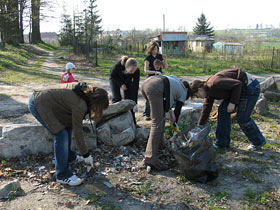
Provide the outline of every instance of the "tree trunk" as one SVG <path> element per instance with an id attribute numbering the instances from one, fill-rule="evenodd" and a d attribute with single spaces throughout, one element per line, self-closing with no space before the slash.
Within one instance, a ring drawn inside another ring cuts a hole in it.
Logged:
<path id="1" fill-rule="evenodd" d="M 4 31 L 6 35 L 6 42 L 13 45 L 18 45 L 19 43 L 19 15 L 18 4 L 18 0 L 9 0 L 11 1 L 7 1 L 7 12 L 8 16 L 7 17 L 6 28 L 5 26 Z"/>
<path id="2" fill-rule="evenodd" d="M 3 51 L 5 48 L 5 34 L 4 32 L 6 19 L 5 16 L 6 18 L 5 3 L 4 1 L 0 1 L 0 26 L 1 42 L 1 47 Z"/>
<path id="3" fill-rule="evenodd" d="M 31 0 L 32 22 L 32 34 L 31 43 L 42 43 L 40 31 L 40 0 Z"/>
<path id="4" fill-rule="evenodd" d="M 19 41 L 20 43 L 24 43 L 24 36 L 23 21 L 23 15 L 25 3 L 25 0 L 19 0 L 20 9 L 19 10 Z"/>

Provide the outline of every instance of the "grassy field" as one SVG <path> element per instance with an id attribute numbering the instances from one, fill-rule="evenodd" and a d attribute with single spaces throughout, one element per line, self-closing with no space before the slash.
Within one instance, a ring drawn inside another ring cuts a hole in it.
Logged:
<path id="1" fill-rule="evenodd" d="M 7 49 L 4 51 L 0 51 L 0 82 L 8 84 L 13 83 L 20 83 L 35 82 L 39 83 L 55 81 L 60 78 L 54 75 L 45 73 L 40 71 L 42 64 L 46 58 L 47 55 L 45 51 L 38 50 L 30 45 L 23 44 L 16 48 L 9 45 L 7 45 Z M 57 51 L 57 49 L 47 44 L 39 44 L 38 46 L 44 49 Z"/>
<path id="2" fill-rule="evenodd" d="M 230 56 L 232 55 L 225 56 L 213 53 L 205 54 L 206 55 L 195 53 L 197 54 L 190 54 L 184 57 L 174 57 L 169 56 L 167 59 L 169 67 L 168 70 L 164 70 L 164 74 L 169 75 L 183 76 L 205 75 L 209 75 L 225 69 L 239 67 L 250 73 L 279 73 L 280 71 L 279 59 L 275 60 L 274 64 L 275 68 L 271 69 L 271 56 Z M 111 55 L 105 55 L 99 54 L 98 58 L 99 66 L 95 68 L 96 73 L 103 75 L 108 75 L 113 64 L 121 57 L 122 53 L 114 53 Z M 134 53 L 128 52 L 123 54 L 133 57 L 138 61 L 142 76 L 145 76 L 145 73 L 143 72 L 145 55 L 144 53 Z"/>
<path id="3" fill-rule="evenodd" d="M 261 73 L 280 73 L 280 61 L 279 57 L 275 58 L 274 63 L 274 68 L 271 70 L 271 58 L 269 55 L 263 56 L 232 56 L 230 55 L 226 56 L 214 53 L 203 54 L 201 53 L 191 53 L 186 56 L 182 57 L 167 56 L 169 68 L 163 71 L 166 75 L 186 76 L 205 75 L 210 75 L 224 69 L 239 67 L 248 72 L 256 74 Z M 41 51 L 31 45 L 24 44 L 17 48 L 8 45 L 6 51 L 0 51 L 0 82 L 9 83 L 17 83 L 29 81 L 38 82 L 50 82 L 59 79 L 59 76 L 57 76 L 41 72 L 40 68 L 47 55 L 45 51 Z M 98 66 L 94 67 L 94 58 L 91 58 L 91 64 L 87 64 L 93 68 L 79 69 L 79 66 L 76 70 L 77 73 L 81 73 L 85 75 L 100 76 L 108 77 L 111 68 L 117 60 L 119 60 L 123 54 L 136 58 L 139 64 L 139 67 L 141 71 L 141 76 L 145 77 L 144 66 L 145 53 L 133 52 L 112 52 L 110 55 L 98 54 Z M 53 51 L 54 55 L 62 50 L 49 44 L 40 44 L 36 46 L 45 49 L 43 50 Z M 61 57 L 65 57 L 66 54 L 71 54 L 71 49 L 67 49 Z"/>

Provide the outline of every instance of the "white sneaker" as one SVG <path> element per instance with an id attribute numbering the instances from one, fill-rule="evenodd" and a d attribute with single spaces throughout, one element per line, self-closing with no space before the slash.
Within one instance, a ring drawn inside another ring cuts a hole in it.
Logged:
<path id="1" fill-rule="evenodd" d="M 67 184 L 71 186 L 77 186 L 81 184 L 82 182 L 82 180 L 75 175 L 72 176 L 63 180 L 61 180 L 57 179 L 57 182 L 63 184 Z"/>
<path id="2" fill-rule="evenodd" d="M 250 144 L 247 148 L 248 151 L 256 151 L 261 149 L 263 145 L 264 146 L 266 143 L 267 142 L 263 142 L 262 144 L 257 146 L 252 144 Z"/>

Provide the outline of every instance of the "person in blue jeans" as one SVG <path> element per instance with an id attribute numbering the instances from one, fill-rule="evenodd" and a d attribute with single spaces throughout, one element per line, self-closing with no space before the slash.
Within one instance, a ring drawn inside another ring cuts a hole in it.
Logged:
<path id="1" fill-rule="evenodd" d="M 75 152 L 71 150 L 72 130 L 74 134 L 76 144 L 82 156 L 78 158 L 83 161 L 88 165 L 93 166 L 93 159 L 89 152 L 84 140 L 83 133 L 83 120 L 87 114 L 94 116 L 94 120 L 97 121 L 101 118 L 103 110 L 109 106 L 108 94 L 105 89 L 79 84 L 81 83 L 65 83 L 67 84 L 58 85 L 39 91 L 34 91 L 30 98 L 28 107 L 33 116 L 54 136 L 54 151 L 56 174 L 57 182 L 74 186 L 82 184 L 82 180 L 72 173 L 68 164 L 73 161 L 78 157 Z"/>
<path id="2" fill-rule="evenodd" d="M 205 81 L 195 80 L 190 84 L 191 96 L 204 99 L 202 111 L 198 122 L 198 126 L 202 126 L 206 124 L 208 119 L 215 99 L 222 100 L 222 101 L 218 109 L 218 119 L 216 133 L 216 143 L 213 145 L 217 148 L 226 148 L 230 146 L 231 119 L 230 116 L 232 112 L 237 111 L 237 121 L 243 131 L 251 143 L 247 149 L 252 151 L 260 149 L 266 142 L 264 137 L 255 122 L 251 117 L 251 114 L 258 99 L 260 94 L 260 85 L 257 79 L 254 78 L 249 74 L 239 69 L 229 69 L 216 73 L 215 75 L 211 76 Z"/>

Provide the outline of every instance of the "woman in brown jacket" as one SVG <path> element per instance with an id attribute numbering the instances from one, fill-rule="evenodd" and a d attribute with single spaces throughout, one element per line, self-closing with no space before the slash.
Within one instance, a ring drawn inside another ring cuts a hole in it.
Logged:
<path id="1" fill-rule="evenodd" d="M 251 143 L 247 150 L 258 150 L 267 142 L 254 121 L 250 116 L 257 101 L 260 94 L 260 85 L 257 79 L 254 78 L 249 74 L 239 69 L 229 69 L 217 73 L 209 78 L 205 81 L 195 80 L 190 84 L 191 92 L 191 96 L 204 99 L 203 106 L 198 125 L 205 125 L 208 119 L 215 99 L 223 100 L 218 109 L 218 119 L 216 133 L 216 143 L 213 145 L 217 148 L 225 148 L 230 146 L 230 140 L 231 124 L 230 115 L 236 108 L 237 112 L 237 120 L 242 130 L 248 138 Z"/>
<path id="2" fill-rule="evenodd" d="M 76 154 L 71 150 L 72 128 L 73 130 L 76 144 L 82 156 L 82 159 L 93 167 L 93 160 L 84 141 L 83 130 L 83 120 L 88 113 L 97 121 L 101 118 L 103 110 L 107 108 L 109 104 L 108 95 L 106 90 L 96 87 L 89 86 L 84 83 L 68 83 L 66 84 L 57 85 L 53 87 L 38 91 L 34 91 L 33 95 L 30 97 L 29 106 L 29 110 L 33 115 L 50 133 L 54 135 L 54 151 L 57 182 L 70 185 L 78 185 L 82 183 L 82 180 L 73 174 L 69 167 L 68 163 L 76 159 Z"/>

